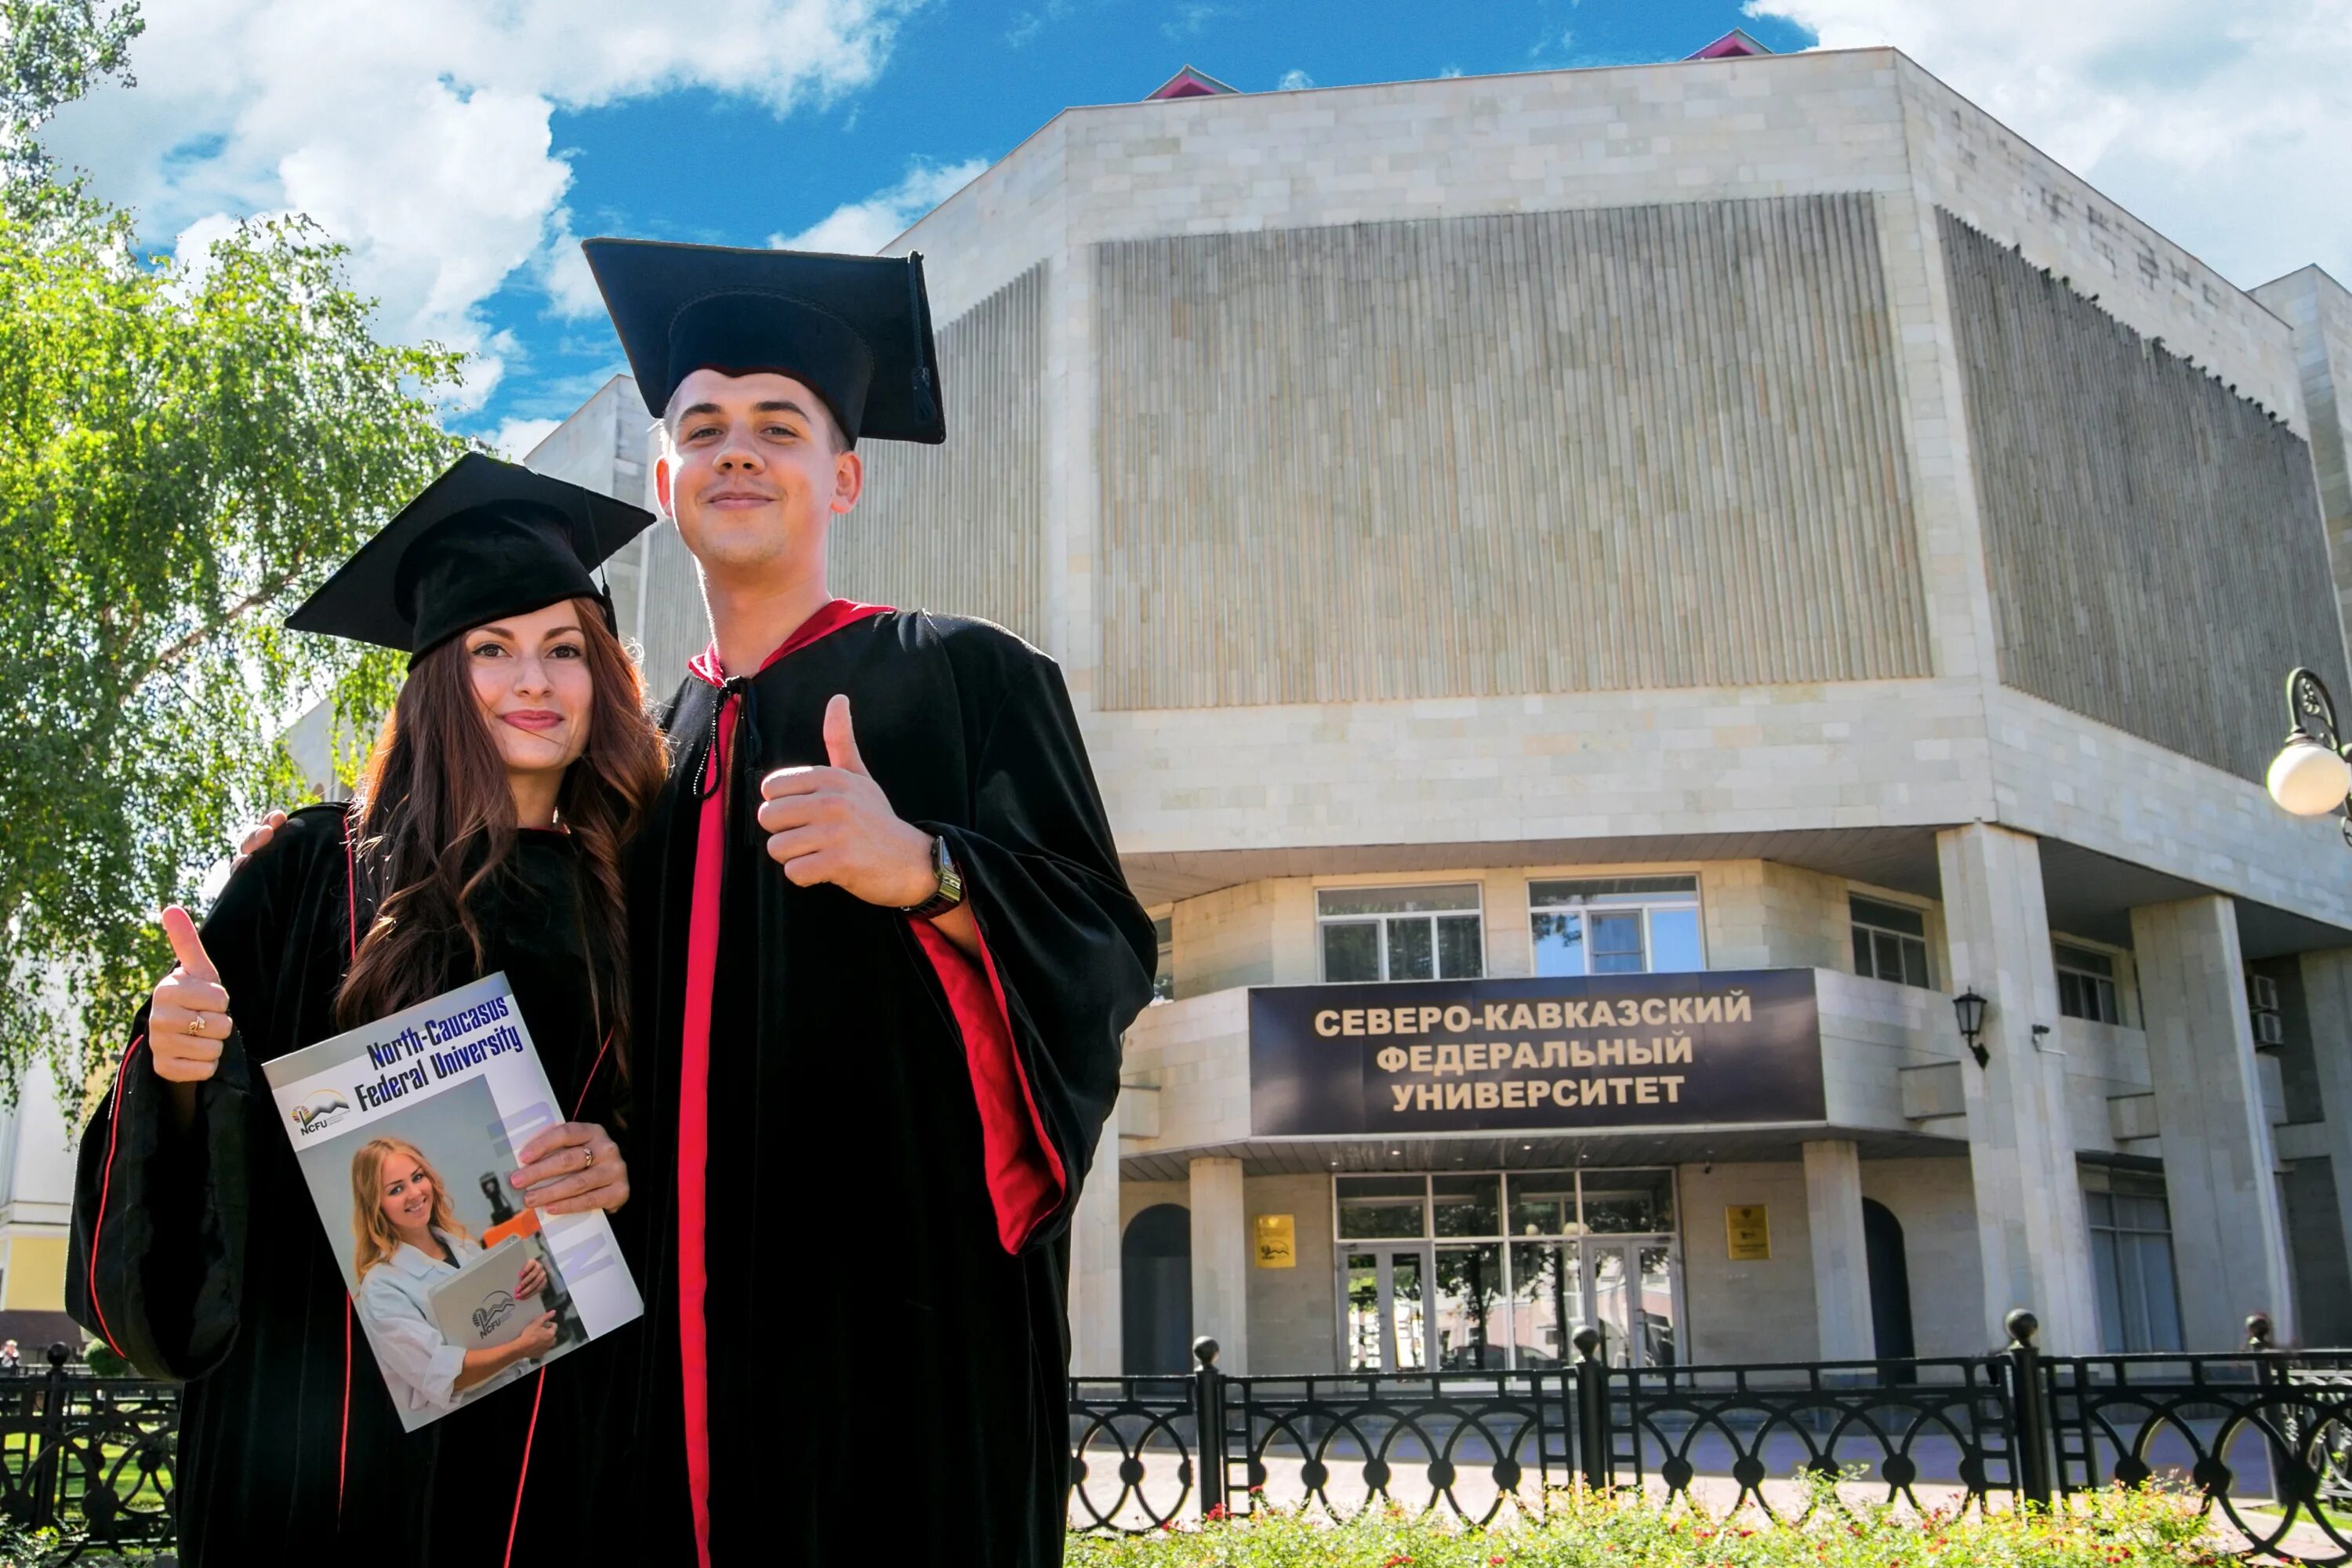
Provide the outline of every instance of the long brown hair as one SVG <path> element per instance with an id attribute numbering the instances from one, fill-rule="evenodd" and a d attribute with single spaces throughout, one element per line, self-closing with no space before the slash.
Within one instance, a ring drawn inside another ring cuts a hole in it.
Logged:
<path id="1" fill-rule="evenodd" d="M 467 959 L 478 973 L 487 960 L 475 901 L 512 854 L 519 828 L 506 772 L 471 680 L 466 638 L 459 636 L 417 657 L 372 752 L 355 804 L 355 850 L 362 887 L 373 896 L 374 914 L 337 995 L 338 1022 L 349 1028 L 426 998 L 449 984 L 451 970 Z M 571 835 L 587 879 L 582 901 L 592 1015 L 611 1036 L 616 1066 L 625 1073 L 627 1032 L 626 921 L 623 905 L 623 852 L 665 779 L 661 740 L 645 713 L 642 679 L 593 599 L 574 599 L 593 689 L 586 747 L 566 773 L 558 797 L 557 820 Z"/>
<path id="2" fill-rule="evenodd" d="M 353 1203 L 352 1219 L 355 1245 L 355 1276 L 362 1278 L 375 1266 L 388 1261 L 404 1241 L 383 1209 L 383 1167 L 394 1156 L 410 1157 L 423 1169 L 434 1190 L 428 1223 L 431 1229 L 470 1241 L 473 1235 L 457 1220 L 439 1173 L 415 1145 L 397 1137 L 379 1136 L 363 1144 L 354 1155 L 351 1169 Z"/>

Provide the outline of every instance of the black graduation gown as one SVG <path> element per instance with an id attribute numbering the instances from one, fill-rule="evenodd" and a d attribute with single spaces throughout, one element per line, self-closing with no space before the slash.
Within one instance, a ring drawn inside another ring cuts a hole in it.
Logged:
<path id="1" fill-rule="evenodd" d="M 805 1568 L 875 1562 L 1022 1568 L 1060 1563 L 1066 1488 L 1066 1226 L 1118 1087 L 1121 1033 L 1148 999 L 1157 943 L 1125 882 L 1058 668 L 1045 655 L 989 624 L 892 611 L 853 621 L 780 657 L 746 683 L 725 786 L 730 794 L 709 1048 L 704 1213 L 710 1552 L 719 1565 L 769 1560 Z M 901 817 L 947 838 L 993 964 L 1027 1096 L 1063 1177 L 1060 1194 L 1008 1248 L 984 1164 L 982 1119 L 961 1027 L 912 921 L 829 886 L 797 888 L 768 856 L 755 819 L 759 778 L 778 767 L 826 762 L 822 716 L 835 693 L 847 693 L 861 757 Z M 677 1157 L 681 1107 L 697 1090 L 680 1079 L 701 778 L 724 692 L 689 678 L 671 710 L 672 781 L 652 826 L 639 837 L 631 897 L 640 1041 L 635 1085 L 643 1171 L 668 1173 Z M 648 1564 L 694 1563 L 678 1295 L 680 1204 L 634 1181 L 632 1254 L 643 1260 L 647 1312 L 633 1463 L 648 1489 L 637 1559 Z"/>
<path id="2" fill-rule="evenodd" d="M 460 1568 L 505 1563 L 510 1525 L 514 1564 L 593 1561 L 597 1531 L 580 1509 L 595 1476 L 593 1436 L 612 1335 L 409 1436 L 348 1308 L 344 1279 L 275 1110 L 259 1063 L 335 1034 L 332 996 L 350 959 L 352 910 L 341 805 L 303 809 L 226 884 L 202 933 L 230 996 L 236 1028 L 185 1132 L 175 1129 L 144 1043 L 143 1008 L 118 1077 L 81 1138 L 67 1296 L 70 1313 L 149 1374 L 185 1380 L 174 1479 L 181 1562 L 194 1568 L 267 1562 L 292 1547 L 324 1562 Z M 576 853 L 562 834 L 525 832 L 483 921 L 492 942 L 487 972 L 506 972 L 556 1092 L 585 1120 L 612 1124 L 616 1063 L 604 1058 L 587 996 Z M 515 1521 L 529 1430 L 528 1482 Z"/>

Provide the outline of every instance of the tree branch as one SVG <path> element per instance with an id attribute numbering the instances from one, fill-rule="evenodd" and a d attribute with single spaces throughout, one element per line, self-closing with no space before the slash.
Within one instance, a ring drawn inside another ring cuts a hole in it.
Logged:
<path id="1" fill-rule="evenodd" d="M 218 618 L 192 628 L 136 668 L 125 689 L 135 691 L 155 676 L 174 666 L 215 634 L 231 626 L 285 590 L 300 574 L 304 563 L 299 552 L 295 559 L 231 605 Z"/>

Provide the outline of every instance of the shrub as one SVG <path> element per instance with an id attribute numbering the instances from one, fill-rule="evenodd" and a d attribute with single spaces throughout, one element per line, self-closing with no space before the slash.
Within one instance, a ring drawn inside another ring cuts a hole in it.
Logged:
<path id="1" fill-rule="evenodd" d="M 1504 1517 L 1491 1528 L 1466 1527 L 1444 1515 L 1368 1510 L 1349 1522 L 1334 1522 L 1314 1509 L 1260 1508 L 1254 1515 L 1186 1524 L 1139 1537 L 1072 1536 L 1066 1559 L 1070 1568 L 2199 1568 L 2224 1562 L 2194 1500 L 2174 1490 L 2116 1489 L 2084 1495 L 2053 1509 L 1926 1512 L 1843 1501 L 1824 1479 L 1802 1519 L 1777 1523 L 1752 1508 L 1722 1517 L 1682 1500 L 1667 1503 L 1635 1493 L 1555 1492 L 1541 1517 Z"/>

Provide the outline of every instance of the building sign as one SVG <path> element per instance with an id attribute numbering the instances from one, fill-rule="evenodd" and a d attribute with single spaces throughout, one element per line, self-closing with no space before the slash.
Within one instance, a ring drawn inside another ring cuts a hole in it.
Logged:
<path id="1" fill-rule="evenodd" d="M 1255 1221 L 1255 1263 L 1260 1268 L 1292 1268 L 1297 1264 L 1295 1215 L 1257 1215 Z"/>
<path id="2" fill-rule="evenodd" d="M 1803 969 L 1252 988 L 1249 998 L 1252 1127 L 1260 1137 L 1822 1121 L 1826 1113 L 1814 972 Z"/>
<path id="3" fill-rule="evenodd" d="M 1762 1205 L 1726 1206 L 1727 1256 L 1730 1261 L 1759 1261 L 1770 1259 L 1770 1246 L 1768 1206 Z"/>

